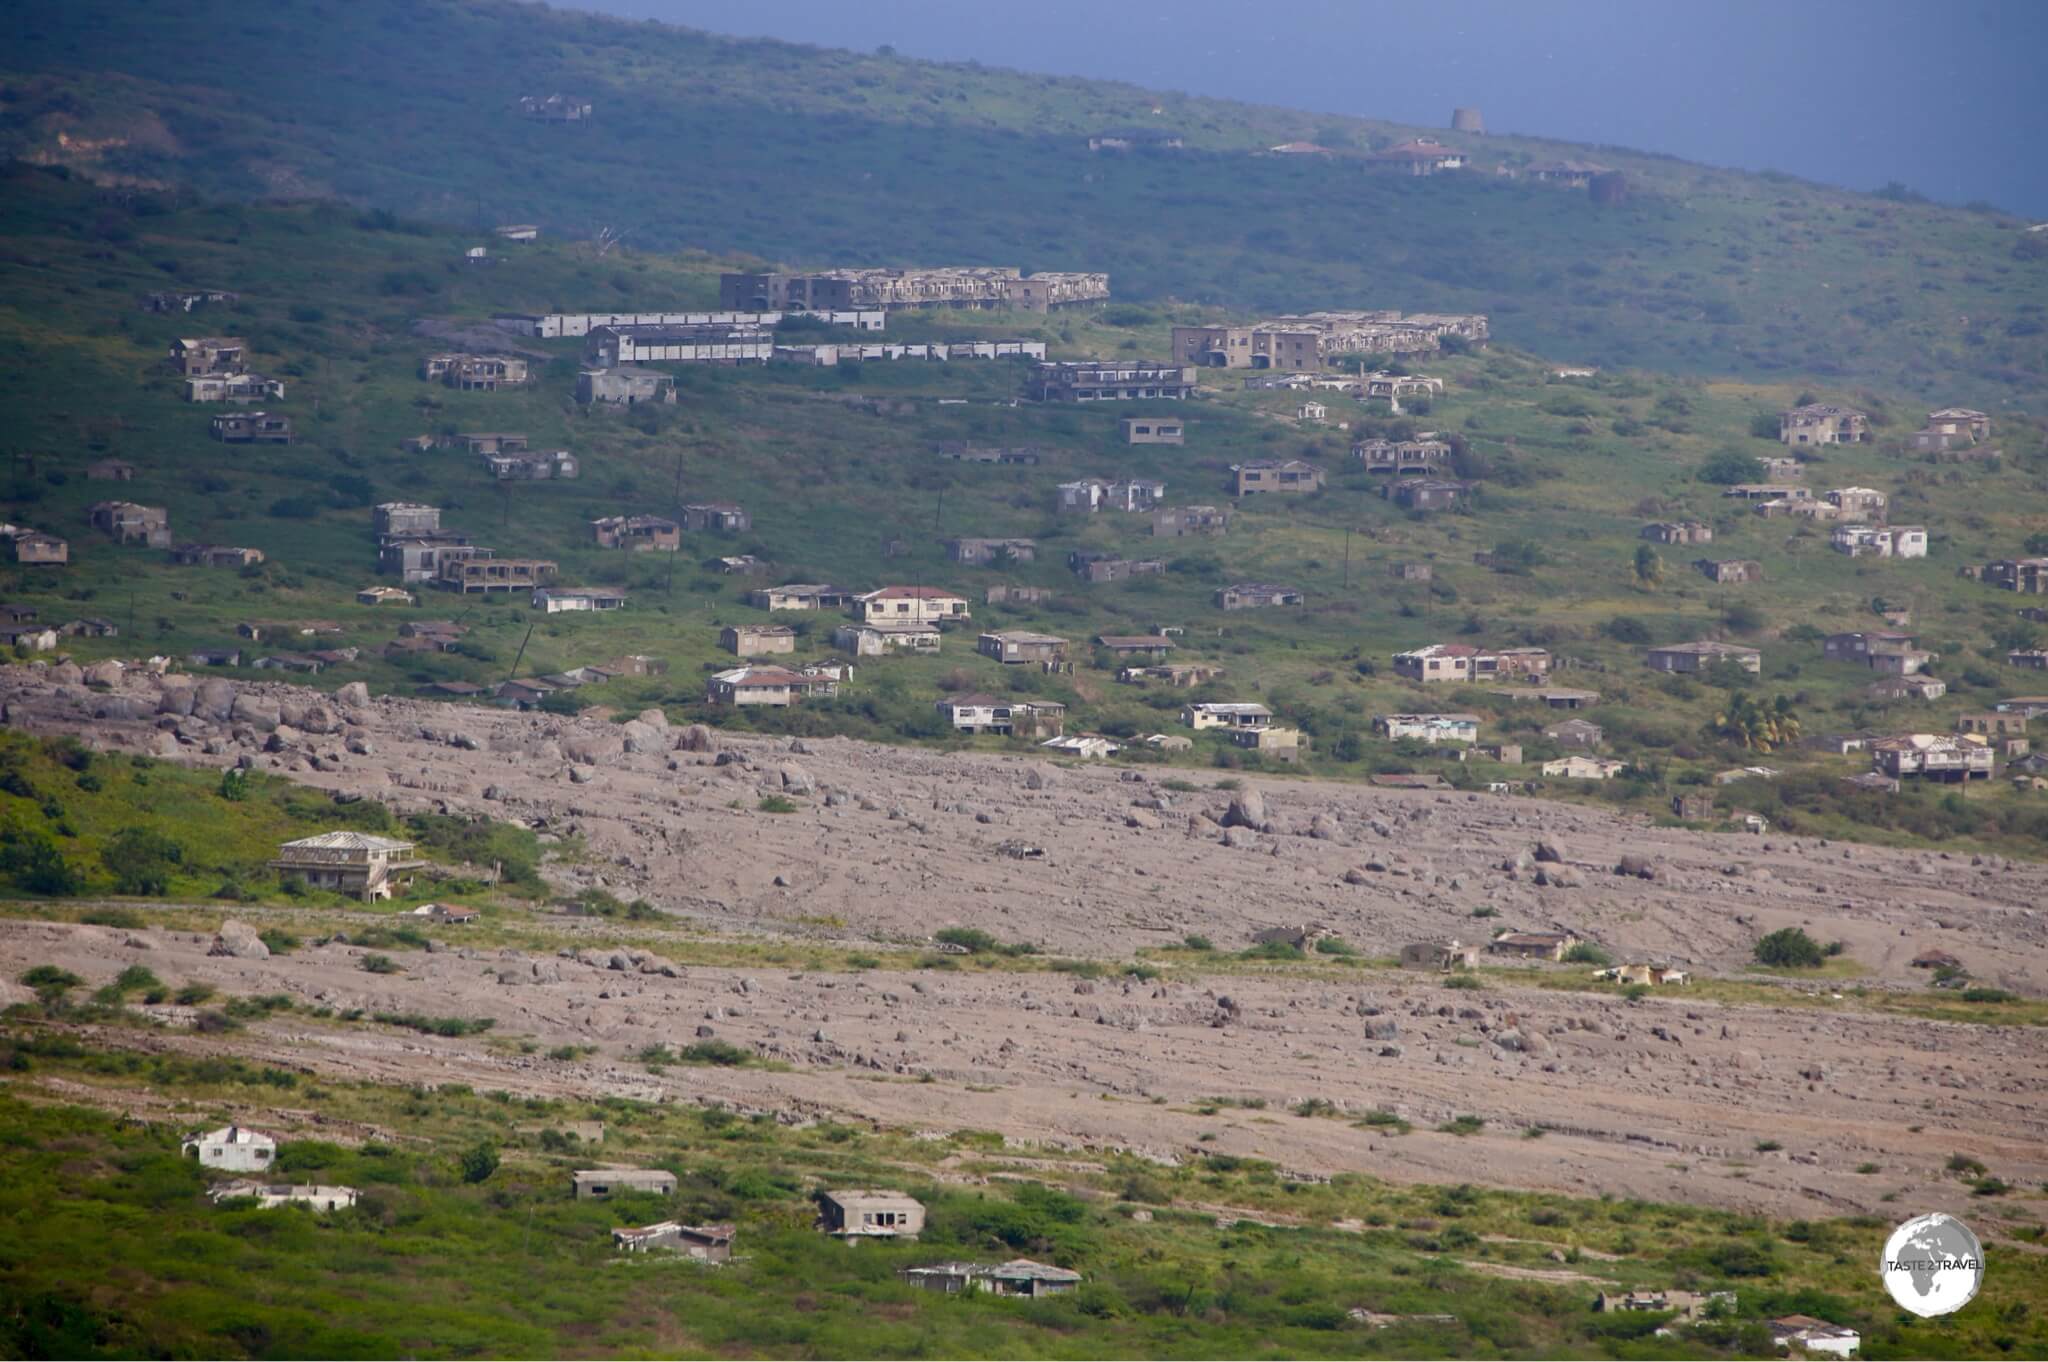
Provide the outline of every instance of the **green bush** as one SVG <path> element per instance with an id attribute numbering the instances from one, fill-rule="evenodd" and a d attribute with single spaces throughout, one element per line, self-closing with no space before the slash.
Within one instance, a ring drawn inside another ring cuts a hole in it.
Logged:
<path id="1" fill-rule="evenodd" d="M 1824 962 L 1825 954 L 1822 947 L 1800 928 L 1788 927 L 1773 932 L 1760 939 L 1754 950 L 1755 959 L 1766 966 L 1794 968 L 1817 968 Z"/>
<path id="2" fill-rule="evenodd" d="M 462 1178 L 465 1183 L 476 1184 L 487 1180 L 499 1167 L 500 1157 L 496 1146 L 485 1140 L 460 1154 L 458 1162 Z"/>
<path id="3" fill-rule="evenodd" d="M 375 974 L 389 974 L 400 972 L 401 967 L 387 955 L 372 953 L 361 958 L 360 967 L 363 971 Z"/>

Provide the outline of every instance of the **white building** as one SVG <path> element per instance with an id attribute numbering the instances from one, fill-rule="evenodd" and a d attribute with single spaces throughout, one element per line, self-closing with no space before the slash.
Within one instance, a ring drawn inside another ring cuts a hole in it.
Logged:
<path id="1" fill-rule="evenodd" d="M 1262 704 L 1243 702 L 1189 704 L 1182 710 L 1182 720 L 1190 729 L 1201 730 L 1219 727 L 1233 729 L 1262 729 L 1271 725 L 1273 718 L 1272 710 Z"/>
<path id="2" fill-rule="evenodd" d="M 1479 715 L 1466 713 L 1446 714 L 1396 714 L 1375 716 L 1373 722 L 1375 732 L 1390 740 L 1413 738 L 1429 744 L 1446 743 L 1476 743 L 1478 737 Z"/>
<path id="3" fill-rule="evenodd" d="M 244 1181 L 237 1181 L 220 1185 L 208 1191 L 210 1198 L 217 1204 L 228 1200 L 246 1197 L 255 1199 L 263 1209 L 269 1209 L 287 1205 L 304 1205 L 319 1213 L 353 1207 L 359 1198 L 356 1189 L 347 1186 L 308 1184 L 304 1185 L 266 1184 Z"/>
<path id="4" fill-rule="evenodd" d="M 1857 1331 L 1806 1315 L 1790 1315 L 1771 1320 L 1769 1326 L 1774 1343 L 1778 1349 L 1788 1351 L 1795 1344 L 1806 1354 L 1848 1358 L 1860 1351 L 1860 1336 Z"/>
<path id="5" fill-rule="evenodd" d="M 1835 527 L 1831 537 L 1831 548 L 1850 556 L 1910 559 L 1927 557 L 1927 534 L 1923 526 L 1882 527 L 1859 524 L 1845 524 Z"/>
<path id="6" fill-rule="evenodd" d="M 266 1133 L 232 1124 L 221 1128 L 188 1136 L 181 1145 L 181 1152 L 188 1155 L 196 1153 L 201 1166 L 236 1171 L 267 1171 L 274 1163 L 278 1142 L 275 1137 Z"/>

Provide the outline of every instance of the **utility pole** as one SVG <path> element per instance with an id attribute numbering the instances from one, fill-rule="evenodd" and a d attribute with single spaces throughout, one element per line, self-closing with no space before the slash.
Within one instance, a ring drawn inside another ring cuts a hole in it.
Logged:
<path id="1" fill-rule="evenodd" d="M 1344 555 L 1344 588 L 1348 593 L 1350 562 L 1350 552 L 1352 529 L 1347 525 L 1345 532 Z"/>
<path id="2" fill-rule="evenodd" d="M 530 623 L 506 678 L 508 682 L 514 678 L 531 637 L 535 625 Z"/>

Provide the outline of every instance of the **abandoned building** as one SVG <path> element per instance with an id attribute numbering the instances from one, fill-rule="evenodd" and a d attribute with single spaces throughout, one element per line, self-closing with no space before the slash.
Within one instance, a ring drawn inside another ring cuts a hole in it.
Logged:
<path id="1" fill-rule="evenodd" d="M 1597 748 L 1604 739 L 1604 731 L 1601 726 L 1586 720 L 1574 718 L 1546 727 L 1543 731 L 1545 736 L 1564 748 L 1586 750 Z"/>
<path id="2" fill-rule="evenodd" d="M 857 656 L 881 656 L 896 652 L 933 653 L 940 651 L 942 636 L 936 623 L 922 623 L 907 619 L 899 621 L 879 619 L 865 622 L 839 625 L 833 633 L 833 647 Z"/>
<path id="3" fill-rule="evenodd" d="M 1002 465 L 1036 465 L 1043 461 L 1043 452 L 1037 448 L 1029 446 L 1013 447 L 986 446 L 963 442 L 942 442 L 935 450 L 938 457 L 952 461 Z"/>
<path id="4" fill-rule="evenodd" d="M 1097 635 L 1093 641 L 1095 646 L 1108 652 L 1119 660 L 1138 658 L 1159 662 L 1176 646 L 1171 638 L 1159 635 L 1124 636 L 1120 635 Z"/>
<path id="5" fill-rule="evenodd" d="M 246 547 L 188 543 L 174 546 L 170 552 L 170 560 L 174 565 L 228 568 L 239 568 L 257 565 L 265 561 L 263 550 Z"/>
<path id="6" fill-rule="evenodd" d="M 1360 462 L 1368 472 L 1393 474 L 1399 476 L 1422 476 L 1438 474 L 1450 462 L 1453 447 L 1445 440 L 1424 436 L 1413 439 L 1397 440 L 1375 437 L 1354 442 L 1351 456 Z"/>
<path id="7" fill-rule="evenodd" d="M 772 611 L 829 610 L 846 608 L 853 601 L 855 593 L 829 584 L 792 583 L 777 587 L 756 589 L 747 593 L 745 602 L 757 608 Z"/>
<path id="8" fill-rule="evenodd" d="M 1816 403 L 1787 410 L 1780 416 L 1780 441 L 1790 446 L 1868 443 L 1872 438 L 1869 419 L 1865 413 L 1836 404 Z"/>
<path id="9" fill-rule="evenodd" d="M 267 1171 L 274 1163 L 279 1142 L 273 1135 L 236 1124 L 186 1136 L 181 1144 L 181 1154 L 196 1157 L 200 1166 L 231 1171 Z"/>
<path id="10" fill-rule="evenodd" d="M 293 423 L 289 417 L 264 411 L 221 414 L 212 418 L 210 424 L 211 437 L 223 443 L 246 443 L 291 444 L 294 438 Z"/>
<path id="11" fill-rule="evenodd" d="M 1232 729 L 1229 734 L 1229 741 L 1234 746 L 1259 753 L 1262 757 L 1288 764 L 1297 763 L 1301 758 L 1306 741 L 1299 730 L 1289 728 L 1266 727 L 1253 729 L 1248 728 Z"/>
<path id="12" fill-rule="evenodd" d="M 1473 484 L 1467 481 L 1424 477 L 1401 478 L 1382 488 L 1381 495 L 1404 509 L 1421 512 L 1449 509 L 1465 502 L 1473 491 Z"/>
<path id="13" fill-rule="evenodd" d="M 1875 770 L 1894 779 L 1918 778 L 1943 783 L 1965 782 L 1975 779 L 1990 779 L 1994 772 L 1996 755 L 1989 745 L 1940 734 L 1915 733 L 1881 739 L 1869 745 Z"/>
<path id="14" fill-rule="evenodd" d="M 469 432 L 456 434 L 452 440 L 464 447 L 467 452 L 478 455 L 508 454 L 526 451 L 529 445 L 528 436 L 518 433 L 494 432 Z"/>
<path id="15" fill-rule="evenodd" d="M 416 604 L 418 599 L 412 593 L 396 587 L 386 586 L 371 586 L 359 590 L 355 595 L 356 603 L 371 606 L 397 605 L 408 606 Z"/>
<path id="16" fill-rule="evenodd" d="M 558 571 L 557 564 L 551 560 L 525 559 L 506 559 L 475 557 L 441 561 L 434 583 L 437 587 L 466 594 L 487 594 L 493 592 L 531 591 L 554 582 Z"/>
<path id="17" fill-rule="evenodd" d="M 225 403 L 245 405 L 266 400 L 284 400 L 285 386 L 281 380 L 248 371 L 229 374 L 194 375 L 184 378 L 185 400 L 194 403 Z"/>
<path id="18" fill-rule="evenodd" d="M 124 501 L 102 501 L 89 507 L 88 518 L 92 527 L 121 544 L 142 544 L 149 547 L 168 548 L 172 542 L 167 510 Z"/>
<path id="19" fill-rule="evenodd" d="M 1831 535 L 1830 548 L 1852 557 L 1866 557 L 1903 559 L 1926 558 L 1928 545 L 1927 532 L 1922 526 L 1872 526 L 1860 524 L 1847 524 L 1836 526 Z"/>
<path id="20" fill-rule="evenodd" d="M 1452 682 L 1475 683 L 1510 677 L 1539 678 L 1548 674 L 1553 659 L 1546 649 L 1531 647 L 1488 649 L 1466 644 L 1448 643 L 1431 645 L 1394 654 L 1392 660 L 1395 673 L 1402 678 L 1422 683 Z"/>
<path id="21" fill-rule="evenodd" d="M 445 531 L 390 535 L 380 538 L 378 568 L 380 573 L 400 576 L 403 582 L 412 583 L 432 581 L 441 575 L 443 567 L 460 560 L 475 558 L 484 559 L 494 556 L 492 550 L 472 544 L 468 536 Z"/>
<path id="22" fill-rule="evenodd" d="M 1166 485 L 1162 480 L 1132 479 L 1114 482 L 1098 478 L 1085 478 L 1057 485 L 1055 492 L 1055 511 L 1063 515 L 1092 514 L 1105 509 L 1127 512 L 1139 512 L 1153 509 L 1165 497 Z"/>
<path id="23" fill-rule="evenodd" d="M 673 404 L 677 399 L 675 377 L 669 374 L 632 364 L 622 364 L 607 368 L 585 369 L 579 372 L 575 396 L 578 402 L 589 404 L 637 405 L 643 403 Z"/>
<path id="24" fill-rule="evenodd" d="M 1653 670 L 1675 673 L 1695 673 L 1707 671 L 1720 664 L 1734 664 L 1753 674 L 1761 673 L 1761 652 L 1755 648 L 1715 641 L 1697 641 L 1650 648 L 1645 652 L 1645 663 Z"/>
<path id="25" fill-rule="evenodd" d="M 960 309 L 1012 308 L 1034 312 L 1107 301 L 1111 293 L 1107 273 L 1048 272 L 1026 275 L 1014 267 L 976 267 L 850 268 L 809 273 L 725 273 L 720 278 L 720 307 L 743 311 L 831 311 L 936 307 Z"/>
<path id="26" fill-rule="evenodd" d="M 521 114 L 536 121 L 547 123 L 563 123 L 587 121 L 594 115 L 592 102 L 556 93 L 546 96 L 521 96 L 515 105 Z"/>
<path id="27" fill-rule="evenodd" d="M 816 1199 L 819 1207 L 818 1228 L 827 1234 L 852 1239 L 867 1237 L 915 1239 L 923 1230 L 926 1211 L 922 1203 L 902 1193 L 883 1190 L 862 1189 L 819 1192 Z"/>
<path id="28" fill-rule="evenodd" d="M 752 320 L 743 322 L 714 322 L 650 326 L 606 325 L 588 331 L 584 358 L 592 368 L 605 369 L 653 363 L 711 364 L 715 365 L 766 364 L 776 355 L 775 331 Z"/>
<path id="29" fill-rule="evenodd" d="M 1234 730 L 1243 729 L 1261 729 L 1271 726 L 1274 717 L 1270 707 L 1254 702 L 1205 702 L 1186 705 L 1181 712 L 1181 721 L 1184 726 L 1197 731 L 1215 728 Z"/>
<path id="30" fill-rule="evenodd" d="M 674 1195 L 679 1181 L 675 1174 L 661 1169 L 641 1169 L 613 1168 L 573 1171 L 571 1175 L 571 1189 L 574 1200 L 596 1200 L 624 1194 Z"/>
<path id="31" fill-rule="evenodd" d="M 236 374 L 246 368 L 247 342 L 239 337 L 179 338 L 172 343 L 169 354 L 170 363 L 176 371 L 185 376 Z"/>
<path id="32" fill-rule="evenodd" d="M 942 588 L 893 585 L 855 596 L 849 611 L 857 618 L 869 622 L 885 621 L 930 624 L 952 621 L 967 621 L 970 617 L 969 601 Z"/>
<path id="33" fill-rule="evenodd" d="M 1759 582 L 1765 579 L 1761 563 L 1755 560 L 1716 560 L 1703 558 L 1694 561 L 1693 567 L 1710 581 L 1723 584 L 1735 584 Z"/>
<path id="34" fill-rule="evenodd" d="M 341 1185 L 307 1184 L 262 1184 L 250 1181 L 234 1181 L 211 1187 L 206 1195 L 216 1204 L 244 1198 L 254 1200 L 261 1209 L 272 1209 L 289 1205 L 303 1206 L 315 1212 L 333 1211 L 354 1206 L 359 1198 L 356 1189 Z"/>
<path id="35" fill-rule="evenodd" d="M 1229 509 L 1205 505 L 1156 510 L 1153 517 L 1152 534 L 1156 537 L 1212 536 L 1227 534 L 1232 514 Z"/>
<path id="36" fill-rule="evenodd" d="M 699 1225 L 684 1225 L 674 1221 L 665 1221 L 637 1228 L 615 1227 L 611 1232 L 615 1249 L 622 1252 L 670 1252 L 697 1261 L 720 1263 L 730 1261 L 736 1232 L 731 1224 Z"/>
<path id="37" fill-rule="evenodd" d="M 531 607 L 547 614 L 601 612 L 617 610 L 626 607 L 629 595 L 623 589 L 607 587 L 571 587 L 549 586 L 535 589 L 531 597 Z"/>
<path id="38" fill-rule="evenodd" d="M 1966 569 L 1966 575 L 1973 575 L 1975 579 L 1995 588 L 2025 594 L 2048 594 L 2048 557 L 2031 557 L 2017 560 L 1994 560 L 1971 572 Z"/>
<path id="39" fill-rule="evenodd" d="M 67 541 L 57 536 L 29 530 L 22 530 L 7 537 L 11 560 L 20 565 L 68 565 L 69 546 Z"/>
<path id="40" fill-rule="evenodd" d="M 456 352 L 442 352 L 424 356 L 421 366 L 421 378 L 464 391 L 492 392 L 525 386 L 531 378 L 530 366 L 527 360 L 518 356 Z"/>
<path id="41" fill-rule="evenodd" d="M 1184 400 L 1192 396 L 1195 386 L 1194 369 L 1178 365 L 1115 361 L 1062 361 L 1037 364 L 1026 386 L 1026 397 L 1038 402 L 1077 402 L 1152 399 Z"/>
<path id="42" fill-rule="evenodd" d="M 719 647 L 741 657 L 795 652 L 797 634 L 791 626 L 768 624 L 738 624 L 725 626 L 720 632 Z"/>
<path id="43" fill-rule="evenodd" d="M 1303 493 L 1319 491 L 1323 487 L 1325 475 L 1320 467 L 1299 459 L 1259 460 L 1232 465 L 1234 495 L 1240 497 L 1260 492 Z"/>
<path id="44" fill-rule="evenodd" d="M 1442 972 L 1476 968 L 1479 960 L 1479 946 L 1462 943 L 1454 938 L 1448 940 L 1414 943 L 1403 946 L 1399 954 L 1400 967 L 1404 969 L 1421 969 Z"/>
<path id="45" fill-rule="evenodd" d="M 1887 516 L 1889 498 L 1883 492 L 1869 487 L 1853 486 L 1831 489 L 1823 493 L 1823 500 L 1837 508 L 1844 518 L 1881 521 Z"/>
<path id="46" fill-rule="evenodd" d="M 415 843 L 354 831 L 334 831 L 282 843 L 278 856 L 268 864 L 283 878 L 295 877 L 313 888 L 330 890 L 368 902 L 392 898 L 396 890 L 411 884 L 410 872 L 427 866 L 427 862 L 413 855 Z"/>
<path id="47" fill-rule="evenodd" d="M 1439 713 L 1435 714 L 1392 714 L 1374 715 L 1372 727 L 1375 734 L 1390 741 L 1409 739 L 1432 745 L 1440 743 L 1477 743 L 1480 717 L 1469 713 Z"/>
<path id="48" fill-rule="evenodd" d="M 1639 533 L 1640 538 L 1663 544 L 1688 545 L 1706 544 L 1713 540 L 1713 531 L 1710 525 L 1695 521 L 1655 522 L 1644 526 Z"/>
<path id="49" fill-rule="evenodd" d="M 1381 151 L 1366 154 L 1362 159 L 1366 167 L 1384 172 L 1417 176 L 1428 176 L 1442 172 L 1463 169 L 1467 163 L 1464 152 L 1445 146 L 1433 138 L 1423 137 L 1403 142 Z"/>
<path id="50" fill-rule="evenodd" d="M 944 541 L 949 557 L 955 563 L 976 566 L 1002 565 L 1035 562 L 1037 544 L 1035 540 L 1027 538 L 974 538 L 960 537 Z"/>
<path id="51" fill-rule="evenodd" d="M 1062 637 L 1022 630 L 1006 630 L 984 633 L 978 638 L 977 651 L 1004 664 L 1057 664 L 1066 661 L 1069 640 Z"/>
<path id="52" fill-rule="evenodd" d="M 575 455 L 564 449 L 550 452 L 508 452 L 488 453 L 481 456 L 482 467 L 494 478 L 501 481 L 522 480 L 574 480 L 580 475 L 580 464 Z"/>
<path id="53" fill-rule="evenodd" d="M 974 1290 L 1008 1298 L 1032 1299 L 1072 1293 L 1083 1279 L 1080 1273 L 1026 1259 L 1017 1259 L 993 1266 L 961 1262 L 950 1262 L 899 1269 L 898 1275 L 910 1284 L 927 1290 L 953 1294 Z"/>
<path id="54" fill-rule="evenodd" d="M 1178 419 L 1152 418 L 1124 418 L 1119 425 L 1124 443 L 1132 445 L 1144 444 L 1183 445 L 1185 438 L 1185 424 Z"/>
<path id="55" fill-rule="evenodd" d="M 386 502 L 373 507 L 373 531 L 381 536 L 439 533 L 441 512 L 439 507 L 419 503 L 401 502 Z"/>
<path id="56" fill-rule="evenodd" d="M 1575 936 L 1566 932 L 1506 932 L 1494 938 L 1486 947 L 1490 953 L 1533 959 L 1545 959 L 1555 962 L 1560 961 L 1579 942 Z"/>
<path id="57" fill-rule="evenodd" d="M 681 526 L 677 521 L 664 517 L 648 515 L 602 517 L 589 522 L 595 544 L 602 548 L 638 551 L 675 551 L 681 548 Z"/>
<path id="58" fill-rule="evenodd" d="M 740 504 L 728 502 L 701 502 L 685 504 L 681 509 L 683 529 L 693 533 L 716 533 L 729 534 L 745 532 L 752 529 L 751 515 Z"/>
<path id="59" fill-rule="evenodd" d="M 1000 698 L 982 693 L 970 693 L 941 699 L 935 706 L 938 713 L 954 730 L 971 734 L 1030 737 L 1058 737 L 1063 735 L 1066 706 L 1060 702 Z"/>
<path id="60" fill-rule="evenodd" d="M 1246 609 L 1299 606 L 1305 604 L 1305 595 L 1300 590 L 1280 585 L 1257 583 L 1236 583 L 1218 589 L 1213 596 L 1213 603 L 1223 610 L 1230 611 Z"/>

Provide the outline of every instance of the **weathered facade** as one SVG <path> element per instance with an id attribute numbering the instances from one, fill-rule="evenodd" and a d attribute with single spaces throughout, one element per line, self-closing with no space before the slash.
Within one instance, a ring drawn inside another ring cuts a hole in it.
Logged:
<path id="1" fill-rule="evenodd" d="M 414 843 L 355 831 L 334 831 L 281 844 L 278 856 L 268 864 L 282 877 L 296 877 L 315 889 L 329 889 L 367 902 L 391 898 L 397 889 L 410 883 L 410 872 L 428 864 L 413 855 Z"/>

